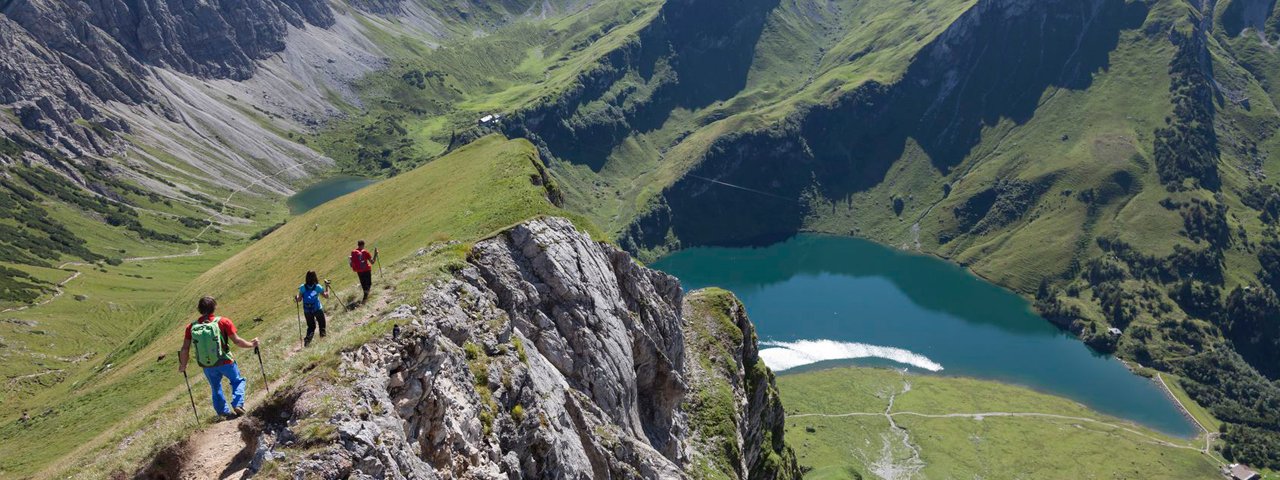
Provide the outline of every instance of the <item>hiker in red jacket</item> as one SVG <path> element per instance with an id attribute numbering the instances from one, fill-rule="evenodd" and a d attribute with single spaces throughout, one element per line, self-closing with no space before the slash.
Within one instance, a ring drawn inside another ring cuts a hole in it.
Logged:
<path id="1" fill-rule="evenodd" d="M 259 344 L 259 339 L 246 340 L 238 336 L 234 323 L 228 318 L 214 316 L 217 301 L 212 297 L 203 297 L 198 304 L 199 318 L 187 325 L 182 346 L 179 355 L 179 371 L 184 374 L 194 345 L 197 362 L 203 369 L 211 390 L 213 406 L 219 415 L 225 418 L 233 418 L 245 414 L 244 408 L 246 380 L 241 374 L 231 352 L 230 345 L 234 344 L 243 348 L 256 348 Z M 229 409 L 222 387 L 222 381 L 224 377 L 229 381 L 232 391 L 232 401 Z"/>
<path id="2" fill-rule="evenodd" d="M 357 249 L 353 250 L 350 255 L 350 265 L 353 271 L 357 273 L 363 293 L 363 297 L 360 303 L 362 306 L 367 300 L 372 284 L 372 266 L 377 260 L 377 251 L 376 247 L 372 254 L 364 248 L 366 243 L 360 239 L 357 244 Z"/>

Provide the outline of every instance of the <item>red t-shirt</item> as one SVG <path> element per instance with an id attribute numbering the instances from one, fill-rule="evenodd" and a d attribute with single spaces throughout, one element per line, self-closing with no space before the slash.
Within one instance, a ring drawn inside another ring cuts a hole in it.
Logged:
<path id="1" fill-rule="evenodd" d="M 372 255 L 369 251 L 362 249 L 356 249 L 351 252 L 351 268 L 356 272 L 368 272 L 372 269 L 371 265 Z"/>
<path id="2" fill-rule="evenodd" d="M 218 326 L 220 330 L 227 342 L 231 342 L 231 338 L 236 334 L 236 328 L 233 322 L 228 317 L 219 317 Z M 184 340 L 189 342 L 191 339 L 191 324 L 188 324 L 185 330 Z M 207 323 L 212 320 L 211 316 L 204 316 L 197 320 L 200 323 Z M 234 363 L 233 359 L 227 359 L 219 363 L 219 365 L 225 365 Z"/>

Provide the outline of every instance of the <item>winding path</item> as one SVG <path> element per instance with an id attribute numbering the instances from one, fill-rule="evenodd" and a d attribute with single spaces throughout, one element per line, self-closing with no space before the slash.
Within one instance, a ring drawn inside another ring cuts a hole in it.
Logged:
<path id="1" fill-rule="evenodd" d="M 831 418 L 866 416 L 887 416 L 891 418 L 900 415 L 927 418 L 968 418 L 976 420 L 981 420 L 992 417 L 1029 417 L 1055 419 L 1082 422 L 1102 425 L 1125 431 L 1146 439 L 1150 443 L 1168 447 L 1195 451 L 1208 454 L 1209 452 L 1201 448 L 1173 443 L 1150 435 L 1121 424 L 1117 424 L 1091 418 L 1036 412 L 984 412 L 962 413 L 930 414 L 908 411 L 899 411 L 890 413 L 868 412 L 853 412 L 834 414 L 813 413 L 788 415 L 788 418 L 818 417 Z"/>
<path id="2" fill-rule="evenodd" d="M 1157 379 L 1165 394 L 1178 406 L 1179 410 L 1197 426 L 1201 431 L 1205 440 L 1205 444 L 1202 451 L 1207 454 L 1211 454 L 1213 441 L 1217 439 L 1219 435 L 1218 432 L 1212 431 L 1202 424 L 1198 418 L 1192 414 L 1188 407 L 1174 394 L 1172 390 L 1163 379 L 1161 372 L 1156 372 Z"/>
<path id="3" fill-rule="evenodd" d="M 910 434 L 907 429 L 898 425 L 894 419 L 893 406 L 897 395 L 907 393 L 912 389 L 909 382 L 904 381 L 902 391 L 889 395 L 888 404 L 882 414 L 887 421 L 891 431 L 899 434 L 903 448 L 911 453 L 910 457 L 901 462 L 894 461 L 893 447 L 889 442 L 889 437 L 885 438 L 885 444 L 882 458 L 871 465 L 874 474 L 886 480 L 909 479 L 915 478 L 926 466 L 919 447 L 911 442 Z"/>
<path id="4" fill-rule="evenodd" d="M 47 304 L 58 298 L 65 293 L 62 287 L 64 287 L 70 282 L 81 276 L 83 272 L 76 270 L 68 270 L 67 267 L 76 266 L 87 266 L 92 264 L 84 262 L 74 261 L 72 262 L 66 262 L 58 266 L 57 269 L 71 271 L 71 275 L 65 279 L 55 284 L 54 294 L 47 298 L 38 302 L 32 304 L 8 308 L 0 311 L 0 313 L 5 313 L 17 311 L 22 311 Z M 202 255 L 199 245 L 197 242 L 192 251 L 183 253 L 156 256 L 136 257 L 124 258 L 121 262 L 135 262 L 197 256 Z"/>
<path id="5" fill-rule="evenodd" d="M 0 313 L 5 313 L 18 311 L 22 311 L 47 304 L 58 298 L 64 293 L 63 286 L 80 276 L 83 272 L 72 270 L 72 275 L 54 285 L 54 294 L 47 298 L 32 304 L 12 307 L 0 310 Z M 63 269 L 70 265 L 76 264 L 83 265 L 81 262 L 68 262 L 59 266 L 58 269 Z"/>
<path id="6" fill-rule="evenodd" d="M 264 175 L 249 183 L 229 193 L 221 202 L 221 207 L 217 213 L 206 218 L 207 225 L 192 239 L 197 242 L 214 224 L 214 218 L 219 215 L 225 215 L 226 208 L 230 203 L 232 197 L 247 190 L 252 187 L 261 184 L 264 180 L 272 179 L 284 173 L 316 162 L 325 157 L 320 157 L 308 161 L 300 162 L 291 166 L 282 169 L 268 175 Z M 248 207 L 241 207 L 251 211 Z"/>
<path id="7" fill-rule="evenodd" d="M 268 175 L 264 175 L 249 183 L 229 193 L 221 202 L 221 206 L 219 210 L 205 219 L 206 226 L 191 239 L 195 247 L 189 252 L 165 255 L 123 258 L 123 262 L 136 262 L 198 256 L 202 255 L 199 240 L 208 230 L 214 226 L 216 217 L 224 214 L 233 196 L 261 183 L 266 180 L 274 178 L 284 173 L 320 161 L 316 159 L 299 163 L 282 169 Z M 82 272 L 75 270 L 71 270 L 72 274 L 65 279 L 55 284 L 54 293 L 49 297 L 32 304 L 2 309 L 0 313 L 23 311 L 48 304 L 64 294 L 63 287 L 80 276 Z M 60 264 L 57 269 L 65 270 L 72 266 L 85 266 L 90 264 L 85 262 L 73 261 Z M 251 211 L 249 207 L 240 207 Z M 159 214 L 163 212 L 152 212 Z"/>

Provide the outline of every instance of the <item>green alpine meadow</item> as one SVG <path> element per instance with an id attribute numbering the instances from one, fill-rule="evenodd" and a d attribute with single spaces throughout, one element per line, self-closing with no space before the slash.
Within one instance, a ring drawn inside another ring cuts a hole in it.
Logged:
<path id="1" fill-rule="evenodd" d="M 941 479 L 946 478 L 1280 478 L 1280 10 L 1269 0 L 373 0 L 0 0 L 0 479 L 439 478 Z"/>

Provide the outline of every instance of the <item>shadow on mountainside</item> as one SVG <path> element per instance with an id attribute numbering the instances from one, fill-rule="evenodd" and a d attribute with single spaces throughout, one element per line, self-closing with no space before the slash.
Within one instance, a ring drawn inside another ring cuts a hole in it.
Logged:
<path id="1" fill-rule="evenodd" d="M 825 198 L 844 198 L 882 183 L 891 166 L 903 156 L 908 140 L 914 140 L 940 171 L 947 172 L 961 162 L 981 140 L 982 130 L 1006 119 L 1021 125 L 1032 118 L 1046 89 L 1084 90 L 1091 86 L 1095 72 L 1106 71 L 1123 30 L 1139 28 L 1149 13 L 1145 4 L 1108 0 L 1098 3 L 1081 0 L 1059 0 L 1039 3 L 1020 11 L 1008 11 L 992 0 L 974 6 L 917 55 L 901 80 L 891 85 L 869 82 L 828 104 L 815 106 L 772 129 L 725 136 L 709 149 L 699 166 L 664 192 L 664 205 L 634 223 L 624 242 L 636 249 L 651 248 L 665 243 L 667 225 L 684 244 L 751 244 L 755 239 L 784 237 L 798 229 L 807 211 L 801 195 L 815 188 Z M 730 188 L 708 183 L 707 177 L 745 188 Z M 749 190 L 766 191 L 772 198 Z M 776 197 L 798 199 L 791 203 Z"/>
<path id="2" fill-rule="evenodd" d="M 739 2 L 724 0 L 674 0 L 664 4 L 658 17 L 638 34 L 638 40 L 609 54 L 601 63 L 601 67 L 580 78 L 581 88 L 538 112 L 525 114 L 526 118 L 546 115 L 559 121 L 519 122 L 518 129 L 528 128 L 528 132 L 508 132 L 510 136 L 527 136 L 539 139 L 559 158 L 600 171 L 613 150 L 633 132 L 646 132 L 660 128 L 677 108 L 695 110 L 733 97 L 745 87 L 757 45 L 770 12 L 778 5 L 778 0 L 750 0 Z"/>

